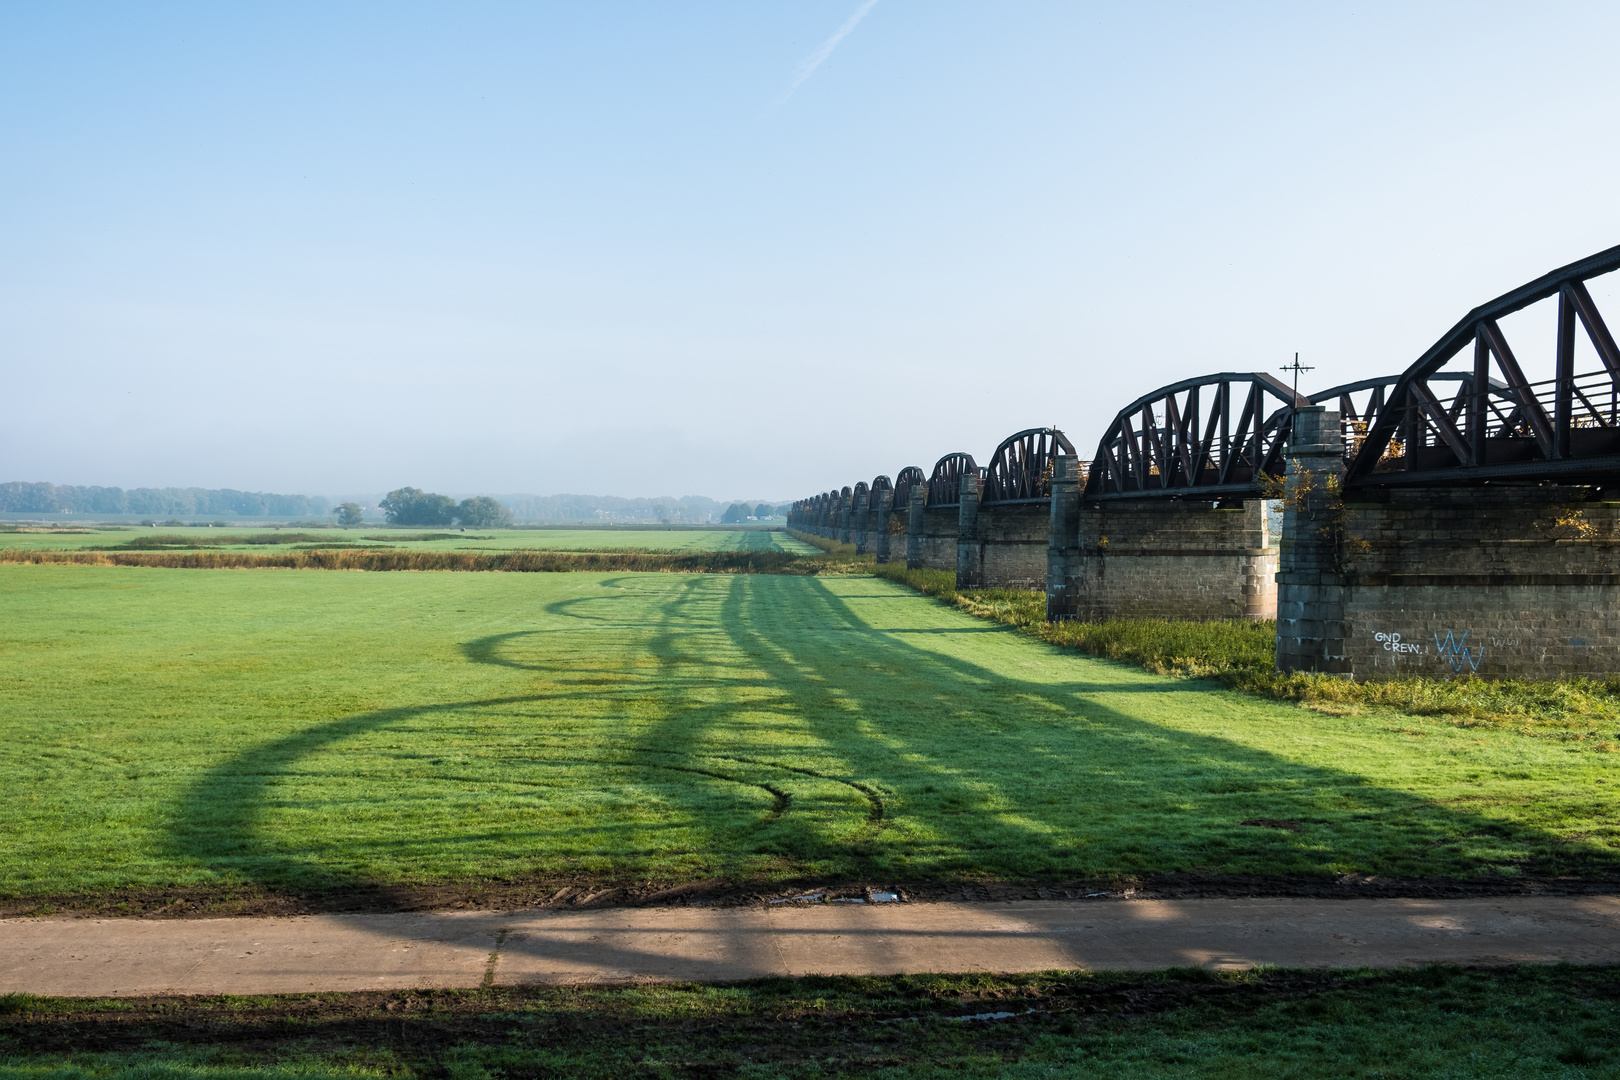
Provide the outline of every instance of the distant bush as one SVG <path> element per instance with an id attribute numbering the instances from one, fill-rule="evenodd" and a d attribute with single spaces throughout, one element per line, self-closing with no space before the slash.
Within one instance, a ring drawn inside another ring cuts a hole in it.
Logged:
<path id="1" fill-rule="evenodd" d="M 510 527 L 513 521 L 512 512 L 496 500 L 486 496 L 478 496 L 463 500 L 455 509 L 454 518 L 456 523 L 466 527 L 481 528 Z"/>
<path id="2" fill-rule="evenodd" d="M 405 487 L 390 492 L 379 504 L 389 524 L 406 525 L 445 526 L 453 523 L 457 506 L 456 502 L 448 496 L 423 491 L 412 487 Z"/>
<path id="3" fill-rule="evenodd" d="M 360 526 L 363 522 L 363 508 L 357 503 L 350 501 L 344 501 L 334 511 L 339 525 L 345 527 Z"/>

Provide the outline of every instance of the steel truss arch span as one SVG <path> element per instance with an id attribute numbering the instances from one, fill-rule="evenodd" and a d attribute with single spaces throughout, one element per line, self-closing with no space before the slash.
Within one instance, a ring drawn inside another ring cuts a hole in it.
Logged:
<path id="1" fill-rule="evenodd" d="M 998 446 L 985 470 L 985 481 L 981 502 L 1029 502 L 1050 500 L 1054 458 L 1059 451 L 1071 455 L 1076 454 L 1073 445 L 1058 428 L 1030 428 L 1010 436 Z"/>
<path id="2" fill-rule="evenodd" d="M 903 507 L 909 507 L 912 489 L 926 485 L 927 477 L 919 466 L 909 466 L 902 469 L 895 477 L 893 505 L 897 512 Z"/>
<path id="3" fill-rule="evenodd" d="M 1397 378 L 1347 470 L 1346 483 L 1359 486 L 1411 483 L 1464 484 L 1500 479 L 1612 483 L 1620 476 L 1620 351 L 1585 283 L 1620 268 L 1619 246 L 1569 264 L 1472 310 Z M 1531 382 L 1501 327 L 1501 320 L 1542 300 L 1557 300 L 1552 379 Z M 1448 404 L 1436 388 L 1448 365 L 1472 345 L 1470 390 Z M 1585 374 L 1575 371 L 1577 335 L 1583 331 L 1601 366 Z"/>
<path id="4" fill-rule="evenodd" d="M 935 465 L 927 481 L 927 506 L 960 505 L 961 480 L 964 475 L 979 473 L 979 468 L 970 454 L 959 452 L 945 455 Z"/>
<path id="5" fill-rule="evenodd" d="M 1280 478 L 1284 468 L 1282 452 L 1290 439 L 1294 409 L 1311 403 L 1270 374 L 1225 372 L 1180 381 L 1146 394 L 1121 410 L 1103 436 L 1089 471 L 1084 495 L 1092 499 L 1167 497 L 1234 499 L 1261 497 L 1261 477 Z"/>
<path id="6" fill-rule="evenodd" d="M 881 474 L 874 478 L 868 489 L 868 495 L 867 510 L 878 510 L 881 505 L 881 499 L 883 492 L 892 490 L 892 484 L 888 476 Z"/>
<path id="7" fill-rule="evenodd" d="M 1310 394 L 1310 402 L 1314 405 L 1336 409 L 1339 414 L 1347 468 L 1387 403 L 1389 391 L 1401 380 L 1399 373 L 1343 384 Z M 1431 377 L 1430 386 L 1453 419 L 1464 408 L 1467 397 L 1473 392 L 1473 372 L 1443 372 Z M 1492 393 L 1499 394 L 1506 390 L 1505 385 L 1493 379 L 1488 382 Z"/>

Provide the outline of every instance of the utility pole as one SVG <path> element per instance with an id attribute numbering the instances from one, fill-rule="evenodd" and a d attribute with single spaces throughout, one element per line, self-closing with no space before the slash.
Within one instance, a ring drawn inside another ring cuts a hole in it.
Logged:
<path id="1" fill-rule="evenodd" d="M 1286 372 L 1291 371 L 1293 374 L 1293 389 L 1296 399 L 1298 395 L 1298 377 L 1300 372 L 1314 370 L 1314 366 L 1309 366 L 1301 365 L 1299 361 L 1299 353 L 1296 351 L 1293 363 L 1290 365 L 1284 365 L 1278 369 Z"/>

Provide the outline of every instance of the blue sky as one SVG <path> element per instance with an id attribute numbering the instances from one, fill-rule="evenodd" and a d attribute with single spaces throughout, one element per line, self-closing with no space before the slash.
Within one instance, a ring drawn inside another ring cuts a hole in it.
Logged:
<path id="1" fill-rule="evenodd" d="M 1088 449 L 1121 405 L 1157 385 L 1210 370 L 1273 370 L 1300 350 L 1316 386 L 1402 369 L 1471 306 L 1577 256 L 1620 243 L 1618 6 L 1597 4 L 1113 5 L 839 0 L 781 4 L 0 4 L 0 356 L 0 480 L 211 486 L 318 493 L 379 491 L 404 484 L 446 490 L 791 498 L 965 449 L 982 457 L 1014 429 L 1055 423 Z"/>

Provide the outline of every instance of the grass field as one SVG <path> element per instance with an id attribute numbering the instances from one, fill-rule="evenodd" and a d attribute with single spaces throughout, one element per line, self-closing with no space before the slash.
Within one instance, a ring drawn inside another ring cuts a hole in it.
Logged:
<path id="1" fill-rule="evenodd" d="M 1110 879 L 1160 873 L 1417 877 L 1612 872 L 1620 836 L 1620 754 L 1520 730 L 1458 726 L 1445 717 L 1336 716 L 1063 651 L 874 578 L 636 574 L 382 574 L 0 565 L 0 896 L 35 897 L 137 886 L 301 888 L 523 878 L 815 880 Z"/>
<path id="2" fill-rule="evenodd" d="M 597 529 L 507 529 L 459 531 L 455 529 L 394 529 L 374 525 L 351 529 L 308 529 L 141 527 L 66 529 L 0 528 L 0 547 L 27 550 L 209 550 L 251 552 L 341 547 L 380 549 L 406 547 L 415 550 L 471 551 L 544 550 L 573 551 L 644 550 L 666 552 L 737 551 L 780 551 L 810 555 L 817 550 L 783 532 L 764 529 L 621 527 Z"/>
<path id="3" fill-rule="evenodd" d="M 1359 682 L 1332 675 L 1278 672 L 1275 665 L 1276 623 L 1272 620 L 1187 621 L 1116 618 L 1099 622 L 1071 621 L 1047 622 L 1045 592 L 998 589 L 957 590 L 952 572 L 926 569 L 911 570 L 893 563 L 870 568 L 879 576 L 897 581 L 978 617 L 1013 626 L 1047 643 L 1135 664 L 1157 673 L 1218 680 L 1224 686 L 1268 698 L 1309 703 L 1312 707 L 1371 717 L 1391 712 L 1446 717 L 1457 723 L 1511 727 L 1530 734 L 1588 743 L 1605 752 L 1620 751 L 1620 676 L 1541 679 L 1440 678 L 1416 676 Z"/>
<path id="4" fill-rule="evenodd" d="M 748 1077 L 1191 1078 L 1610 1078 L 1620 1076 L 1613 1032 L 1620 1017 L 1620 971 L 1610 967 L 1496 970 L 1168 972 L 1152 974 L 1054 973 L 1026 976 L 961 975 L 773 980 L 725 986 L 574 987 L 243 998 L 60 1000 L 0 997 L 0 1077 L 113 1080 L 165 1078 L 334 1077 Z"/>

